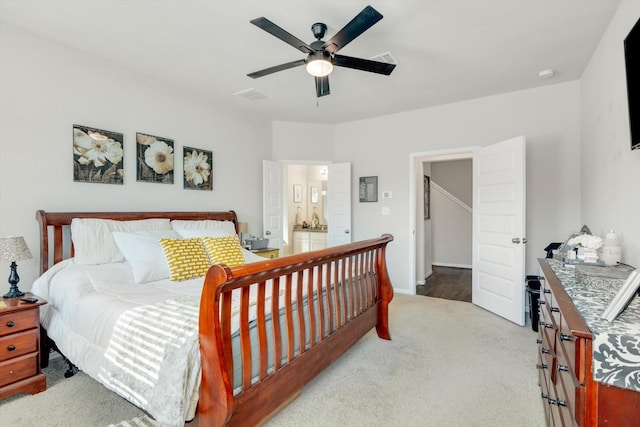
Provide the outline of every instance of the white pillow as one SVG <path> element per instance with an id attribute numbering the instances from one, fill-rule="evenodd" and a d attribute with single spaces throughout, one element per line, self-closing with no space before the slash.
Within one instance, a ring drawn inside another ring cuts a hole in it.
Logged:
<path id="1" fill-rule="evenodd" d="M 170 277 L 170 271 L 165 256 L 164 252 L 158 240 L 164 238 L 174 239 L 179 238 L 178 233 L 173 230 L 155 230 L 157 231 L 125 232 L 113 232 L 113 237 L 119 249 L 132 269 L 135 283 L 144 283 L 157 280 L 166 279 Z"/>
<path id="2" fill-rule="evenodd" d="M 228 235 L 235 235 L 236 231 L 234 223 L 231 221 L 205 220 L 171 220 L 171 228 L 175 230 L 204 229 L 208 229 L 223 230 L 227 231 Z M 214 237 L 225 237 L 223 236 L 211 236 Z"/>
<path id="3" fill-rule="evenodd" d="M 174 230 L 179 234 L 180 238 L 188 238 L 217 237 L 224 237 L 231 236 L 235 235 L 235 230 L 232 232 L 225 228 L 219 227 L 217 228 L 204 228 L 184 229 L 180 229 Z"/>
<path id="4" fill-rule="evenodd" d="M 115 243 L 112 233 L 114 231 L 127 232 L 161 230 L 171 230 L 170 220 L 161 218 L 129 221 L 118 221 L 105 219 L 89 218 L 74 218 L 71 223 L 71 236 L 74 248 L 74 261 L 79 264 L 99 264 L 115 262 L 121 262 L 125 259 Z"/>

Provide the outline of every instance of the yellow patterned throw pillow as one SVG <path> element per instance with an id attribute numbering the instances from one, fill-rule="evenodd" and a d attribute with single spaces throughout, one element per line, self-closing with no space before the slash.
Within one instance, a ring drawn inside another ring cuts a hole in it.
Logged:
<path id="1" fill-rule="evenodd" d="M 210 261 L 213 264 L 220 263 L 229 266 L 236 266 L 245 264 L 244 256 L 237 235 L 232 236 L 216 237 L 206 237 L 202 238 Z"/>
<path id="2" fill-rule="evenodd" d="M 162 238 L 159 242 L 164 252 L 169 268 L 171 281 L 180 281 L 200 277 L 206 275 L 210 265 L 206 251 L 201 238 L 177 239 Z"/>

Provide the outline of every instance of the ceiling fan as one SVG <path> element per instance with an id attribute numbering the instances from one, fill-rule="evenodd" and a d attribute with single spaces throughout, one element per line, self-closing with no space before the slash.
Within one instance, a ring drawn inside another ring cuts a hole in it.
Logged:
<path id="1" fill-rule="evenodd" d="M 307 44 L 264 17 L 256 18 L 249 22 L 273 35 L 307 55 L 306 58 L 278 65 L 248 74 L 253 79 L 306 64 L 306 69 L 308 73 L 314 76 L 317 97 L 325 96 L 330 94 L 328 75 L 332 72 L 334 66 L 338 66 L 386 75 L 390 75 L 396 65 L 371 60 L 340 55 L 337 52 L 384 17 L 371 6 L 367 6 L 347 24 L 331 38 L 327 42 L 323 41 L 327 27 L 324 23 L 314 23 L 311 28 L 316 41 Z"/>

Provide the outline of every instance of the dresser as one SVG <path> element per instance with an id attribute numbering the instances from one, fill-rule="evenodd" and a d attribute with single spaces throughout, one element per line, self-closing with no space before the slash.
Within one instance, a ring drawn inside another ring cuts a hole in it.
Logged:
<path id="1" fill-rule="evenodd" d="M 18 393 L 27 393 L 34 394 L 46 390 L 46 380 L 40 369 L 40 342 L 39 307 L 47 302 L 41 299 L 34 303 L 23 302 L 18 298 L 11 299 L 0 299 L 0 400 Z M 37 297 L 27 292 L 24 297 Z"/>
<path id="2" fill-rule="evenodd" d="M 623 325 L 611 325 L 599 317 L 611 296 L 604 291 L 584 288 L 572 275 L 570 267 L 565 270 L 563 263 L 555 260 L 540 259 L 541 273 L 541 289 L 539 301 L 540 321 L 538 332 L 538 377 L 548 426 L 611 426 L 619 427 L 640 425 L 640 391 L 636 384 L 627 384 L 622 387 L 606 384 L 620 378 L 621 372 L 604 372 L 603 366 L 614 366 L 616 361 L 606 361 L 606 354 L 598 352 L 598 344 L 594 344 L 594 330 L 598 330 L 599 338 L 618 340 L 624 335 L 616 335 L 616 331 L 626 331 Z M 595 370 L 600 376 L 597 381 L 594 377 L 594 350 L 596 350 L 596 362 L 604 362 L 602 366 L 598 364 Z M 635 323 L 634 313 L 630 313 L 627 319 L 616 320 L 622 323 Z M 640 366 L 629 367 L 640 371 Z M 640 356 L 634 362 L 640 364 Z"/>

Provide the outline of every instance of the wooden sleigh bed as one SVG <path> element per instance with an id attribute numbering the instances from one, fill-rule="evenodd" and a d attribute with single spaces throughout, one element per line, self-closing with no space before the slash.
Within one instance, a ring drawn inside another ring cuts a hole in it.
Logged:
<path id="1" fill-rule="evenodd" d="M 390 339 L 387 308 L 394 294 L 386 268 L 385 252 L 387 244 L 393 240 L 392 235 L 386 234 L 378 238 L 296 255 L 250 263 L 234 267 L 218 264 L 211 266 L 206 274 L 199 301 L 198 328 L 201 371 L 196 417 L 189 425 L 214 426 L 248 426 L 260 424 L 298 395 L 303 386 L 334 361 L 375 326 L 379 338 Z M 162 212 L 56 213 L 38 211 L 36 216 L 40 226 L 40 270 L 44 273 L 62 260 L 75 256 L 68 228 L 74 218 L 96 218 L 120 221 L 131 221 L 155 218 L 190 221 L 231 221 L 237 233 L 237 218 L 235 212 Z"/>

